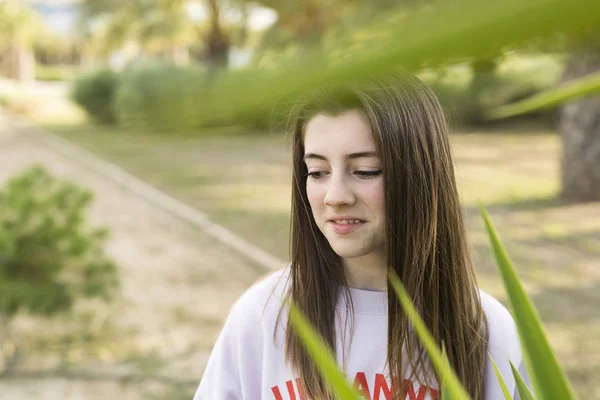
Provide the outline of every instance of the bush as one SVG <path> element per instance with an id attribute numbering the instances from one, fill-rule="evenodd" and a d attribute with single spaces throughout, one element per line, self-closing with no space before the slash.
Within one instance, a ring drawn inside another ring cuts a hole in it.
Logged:
<path id="1" fill-rule="evenodd" d="M 186 131 L 195 128 L 194 111 L 197 106 L 193 99 L 193 94 L 201 93 L 201 89 L 207 77 L 203 69 L 195 66 L 182 68 L 176 66 L 150 65 L 137 68 L 124 74 L 115 97 L 115 108 L 117 119 L 120 125 L 127 127 L 146 129 L 163 132 L 180 131 Z"/>
<path id="2" fill-rule="evenodd" d="M 473 70 L 466 64 L 456 65 L 446 68 L 422 71 L 419 75 L 423 80 L 436 94 L 453 123 L 460 125 L 471 125 L 492 124 L 496 123 L 487 120 L 486 112 L 490 109 L 515 102 L 551 88 L 555 85 L 559 77 L 562 66 L 562 62 L 560 58 L 552 56 L 518 54 L 510 56 L 505 56 L 505 60 L 500 64 L 494 75 L 489 77 L 479 84 L 477 88 L 473 88 Z M 529 117 L 548 116 L 552 111 L 543 110 Z"/>
<path id="3" fill-rule="evenodd" d="M 213 126 L 241 125 L 265 129 L 276 124 L 281 126 L 287 116 L 290 106 L 285 100 L 273 105 L 268 113 L 254 111 L 251 106 L 236 112 L 229 112 L 229 103 L 218 120 L 212 119 L 207 123 L 202 112 L 211 99 L 213 84 L 227 80 L 229 87 L 250 82 L 258 76 L 255 70 L 217 71 L 211 75 L 204 69 L 196 66 L 182 67 L 158 65 L 151 65 L 135 69 L 123 75 L 115 99 L 115 108 L 119 125 L 131 128 L 150 130 L 157 132 L 197 132 L 206 127 Z M 261 93 L 257 90 L 252 99 L 258 99 Z M 232 96 L 231 103 L 240 100 Z"/>
<path id="4" fill-rule="evenodd" d="M 119 75 L 110 69 L 102 69 L 79 77 L 75 80 L 72 95 L 73 100 L 83 107 L 92 119 L 100 123 L 113 124 L 116 122 L 116 116 L 114 110 L 114 100 L 119 82 Z"/>
<path id="5" fill-rule="evenodd" d="M 429 84 L 429 85 L 438 98 L 452 125 L 457 124 L 461 125 L 465 124 L 468 125 L 480 120 L 481 114 L 481 110 L 478 103 L 471 94 L 468 85 L 464 86 L 451 82 L 440 81 Z"/>
<path id="6" fill-rule="evenodd" d="M 119 285 L 116 265 L 104 255 L 103 247 L 108 232 L 104 229 L 86 229 L 84 211 L 92 200 L 92 193 L 67 181 L 58 181 L 40 166 L 34 166 L 10 180 L 0 192 L 0 315 L 12 316 L 21 310 L 40 315 L 49 315 L 69 310 L 78 297 L 98 297 L 110 301 Z"/>

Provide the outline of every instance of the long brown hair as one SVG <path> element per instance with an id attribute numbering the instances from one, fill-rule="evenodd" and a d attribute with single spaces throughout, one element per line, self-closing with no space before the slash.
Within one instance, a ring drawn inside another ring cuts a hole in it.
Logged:
<path id="1" fill-rule="evenodd" d="M 369 80 L 364 84 L 313 93 L 298 102 L 290 120 L 290 129 L 293 135 L 293 182 L 292 193 L 290 286 L 287 294 L 305 314 L 333 351 L 336 334 L 335 315 L 338 296 L 344 295 L 350 298 L 341 258 L 335 253 L 315 223 L 307 197 L 306 186 L 307 169 L 304 163 L 303 132 L 308 121 L 317 114 L 335 115 L 352 109 L 359 109 L 369 122 L 380 159 L 384 176 L 386 225 L 385 229 L 387 264 L 400 278 L 437 343 L 444 344 L 450 363 L 474 400 L 484 398 L 483 378 L 487 344 L 486 321 L 481 305 L 474 270 L 469 254 L 449 143 L 447 123 L 440 105 L 433 92 L 414 76 L 401 72 Z M 403 380 L 402 350 L 408 351 L 413 376 L 428 377 L 429 361 L 406 317 L 392 288 L 388 282 L 388 312 L 387 363 L 390 375 L 397 377 L 400 384 L 395 387 L 394 400 L 403 398 Z M 302 378 L 306 393 L 313 398 L 333 398 L 289 323 L 286 329 L 286 357 Z M 440 379 L 436 374 L 435 379 L 441 389 Z"/>

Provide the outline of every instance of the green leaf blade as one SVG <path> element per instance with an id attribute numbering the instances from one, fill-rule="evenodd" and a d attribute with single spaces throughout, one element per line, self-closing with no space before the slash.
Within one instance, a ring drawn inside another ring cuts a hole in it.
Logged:
<path id="1" fill-rule="evenodd" d="M 468 400 L 470 397 L 453 370 L 448 361 L 436 344 L 434 339 L 427 329 L 425 324 L 419 315 L 413 303 L 396 274 L 393 270 L 389 270 L 388 276 L 393 288 L 396 293 L 403 308 L 425 348 L 434 367 L 442 379 L 443 384 L 442 391 L 447 393 L 448 398 L 455 400 Z"/>
<path id="2" fill-rule="evenodd" d="M 503 378 L 495 362 L 491 356 L 492 355 L 488 353 L 488 355 L 492 363 L 496 376 L 501 388 L 503 394 L 505 398 L 505 400 L 513 400 L 512 396 L 509 391 Z"/>
<path id="3" fill-rule="evenodd" d="M 519 372 L 512 362 L 510 362 L 511 369 L 514 377 L 518 393 L 521 400 L 535 400 L 533 396 Z"/>
<path id="4" fill-rule="evenodd" d="M 554 399 L 569 400 L 576 399 L 573 390 L 557 360 L 555 355 L 550 346 L 542 324 L 533 304 L 527 295 L 518 277 L 515 269 L 504 247 L 501 242 L 489 215 L 485 209 L 480 206 L 482 216 L 495 255 L 496 263 L 505 287 L 522 346 L 524 358 L 536 395 L 540 399 Z"/>
<path id="5" fill-rule="evenodd" d="M 330 387 L 340 400 L 360 400 L 359 395 L 350 384 L 343 373 L 338 366 L 335 357 L 320 336 L 314 331 L 309 322 L 296 305 L 290 302 L 290 311 L 289 315 L 290 321 L 300 339 L 322 375 L 326 384 Z"/>
<path id="6" fill-rule="evenodd" d="M 488 113 L 488 117 L 493 120 L 515 116 L 546 108 L 550 108 L 571 100 L 591 94 L 596 93 L 600 91 L 600 71 L 569 82 L 556 88 L 550 89 L 515 103 L 495 108 Z"/>
<path id="7" fill-rule="evenodd" d="M 326 84 L 344 84 L 361 81 L 365 78 L 394 70 L 399 66 L 412 71 L 424 65 L 432 67 L 500 51 L 507 47 L 529 39 L 549 36 L 556 32 L 578 34 L 584 26 L 595 24 L 600 17 L 600 2 L 593 0 L 571 0 L 566 7 L 563 0 L 500 0 L 493 2 L 484 2 L 473 0 L 458 0 L 445 7 L 436 7 L 437 12 L 417 14 L 397 26 L 389 36 L 393 38 L 403 37 L 402 41 L 392 39 L 376 49 L 365 49 L 339 65 L 333 65 L 316 56 L 308 54 L 294 64 L 285 65 L 270 74 L 260 70 L 239 74 L 226 74 L 196 94 L 205 100 L 193 110 L 195 122 L 200 125 L 220 122 L 250 113 L 266 116 L 276 103 L 290 101 L 308 90 L 319 88 Z"/>
<path id="8" fill-rule="evenodd" d="M 454 398 L 453 394 L 449 388 L 447 383 L 446 380 L 448 379 L 444 379 L 442 383 L 442 399 L 445 400 L 454 400 Z M 442 355 L 444 363 L 449 363 L 448 360 L 447 355 L 444 344 L 442 342 Z"/>

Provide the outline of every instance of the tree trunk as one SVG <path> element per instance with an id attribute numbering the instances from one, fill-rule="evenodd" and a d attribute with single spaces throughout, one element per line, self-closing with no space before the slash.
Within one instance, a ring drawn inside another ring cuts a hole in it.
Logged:
<path id="1" fill-rule="evenodd" d="M 21 82 L 32 82 L 35 78 L 35 62 L 33 52 L 27 48 L 14 43 L 9 43 L 3 57 L 5 62 L 5 74 L 8 79 L 15 80 Z"/>
<path id="2" fill-rule="evenodd" d="M 205 59 L 210 68 L 217 68 L 226 67 L 227 65 L 229 49 L 229 41 L 227 37 L 223 32 L 220 25 L 219 9 L 216 0 L 207 0 L 210 17 L 210 30 L 205 40 L 206 46 Z"/>
<path id="3" fill-rule="evenodd" d="M 11 318 L 6 314 L 0 311 L 0 377 L 10 376 L 17 368 L 21 360 L 21 350 L 11 330 Z"/>
<path id="4" fill-rule="evenodd" d="M 468 118 L 471 123 L 480 123 L 486 120 L 485 115 L 486 108 L 489 108 L 490 104 L 486 104 L 485 94 L 492 91 L 496 80 L 496 72 L 499 62 L 498 56 L 489 56 L 475 59 L 471 62 L 471 68 L 473 76 L 470 86 L 470 96 L 471 104 L 468 113 Z"/>
<path id="5" fill-rule="evenodd" d="M 561 135 L 563 144 L 563 154 L 561 163 L 562 181 L 562 196 L 566 201 L 575 202 L 600 201 L 600 96 L 592 95 L 563 105 L 559 112 L 559 131 Z M 589 74 L 600 70 L 600 52 L 587 50 L 573 53 L 567 63 L 562 78 L 563 82 Z"/>

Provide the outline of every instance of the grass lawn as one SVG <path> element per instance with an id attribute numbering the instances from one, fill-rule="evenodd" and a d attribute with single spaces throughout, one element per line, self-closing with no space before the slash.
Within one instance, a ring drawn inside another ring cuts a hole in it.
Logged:
<path id="1" fill-rule="evenodd" d="M 600 204 L 566 205 L 556 199 L 559 188 L 560 139 L 555 133 L 535 126 L 518 126 L 489 132 L 455 133 L 451 138 L 457 166 L 457 177 L 466 214 L 466 221 L 481 288 L 503 300 L 505 296 L 493 264 L 477 208 L 478 200 L 487 206 L 546 325 L 551 341 L 581 398 L 600 399 L 600 390 L 595 383 L 600 367 L 600 271 L 597 267 L 600 251 Z M 175 197 L 200 209 L 212 218 L 256 245 L 283 259 L 288 260 L 288 241 L 291 167 L 290 162 L 290 140 L 279 133 L 254 135 L 242 132 L 222 132 L 195 137 L 187 136 L 153 136 L 138 132 L 88 125 L 49 125 L 48 129 L 111 161 Z"/>
<path id="2" fill-rule="evenodd" d="M 284 259 L 288 259 L 288 237 L 291 190 L 290 140 L 280 133 L 264 134 L 245 134 L 241 132 L 217 132 L 200 136 L 163 136 L 93 125 L 46 125 L 48 129 L 84 147 L 210 215 L 212 219 L 228 227 L 258 246 Z M 470 218 L 478 201 L 496 208 L 519 207 L 531 203 L 543 205 L 551 203 L 558 190 L 557 162 L 559 147 L 558 137 L 549 131 L 518 131 L 489 134 L 478 132 L 452 135 L 453 150 L 457 164 L 457 176 L 463 202 Z"/>

